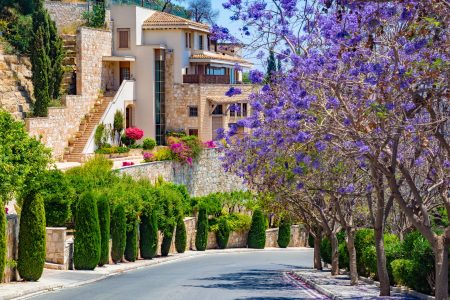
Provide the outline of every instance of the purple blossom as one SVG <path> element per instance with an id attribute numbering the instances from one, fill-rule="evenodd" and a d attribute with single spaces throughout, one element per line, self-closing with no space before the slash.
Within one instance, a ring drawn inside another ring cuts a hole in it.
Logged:
<path id="1" fill-rule="evenodd" d="M 335 109 L 339 107 L 340 106 L 340 102 L 337 98 L 331 97 L 329 97 L 326 106 L 327 109 L 331 109 L 333 108 Z"/>
<path id="2" fill-rule="evenodd" d="M 326 144 L 320 141 L 318 141 L 318 143 L 317 141 L 315 145 L 317 150 L 317 151 L 321 152 L 325 150 L 326 150 L 327 147 Z"/>
<path id="3" fill-rule="evenodd" d="M 305 132 L 299 132 L 296 137 L 295 140 L 295 141 L 299 143 L 303 143 L 307 142 L 310 138 L 310 134 L 309 134 Z"/>
<path id="4" fill-rule="evenodd" d="M 253 84 L 257 84 L 262 83 L 264 79 L 264 75 L 261 71 L 257 70 L 251 70 L 249 73 L 249 79 Z"/>
<path id="5" fill-rule="evenodd" d="M 243 94 L 242 93 L 242 92 L 240 88 L 230 87 L 230 88 L 225 94 L 226 96 L 231 97 L 235 95 Z"/>

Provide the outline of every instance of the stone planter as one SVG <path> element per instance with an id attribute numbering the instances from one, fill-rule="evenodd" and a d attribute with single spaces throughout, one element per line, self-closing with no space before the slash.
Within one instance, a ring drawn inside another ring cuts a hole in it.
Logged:
<path id="1" fill-rule="evenodd" d="M 130 149 L 129 153 L 128 151 L 128 156 L 142 156 L 143 154 L 143 149 Z M 147 151 L 145 152 L 149 152 L 151 151 Z"/>

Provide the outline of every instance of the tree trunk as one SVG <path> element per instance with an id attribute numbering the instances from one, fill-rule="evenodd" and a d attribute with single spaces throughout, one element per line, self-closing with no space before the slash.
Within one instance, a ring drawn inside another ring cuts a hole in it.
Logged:
<path id="1" fill-rule="evenodd" d="M 322 270 L 322 264 L 320 252 L 322 236 L 322 232 L 319 230 L 315 233 L 314 244 L 314 268 L 318 270 Z"/>
<path id="2" fill-rule="evenodd" d="M 378 279 L 380 283 L 380 296 L 390 296 L 390 281 L 386 263 L 386 258 L 384 244 L 383 234 L 383 230 L 379 228 L 375 227 L 374 229 L 375 243 L 377 259 L 377 271 Z"/>
<path id="3" fill-rule="evenodd" d="M 338 242 L 337 237 L 335 232 L 331 232 L 330 237 L 332 251 L 331 256 L 332 265 L 331 272 L 332 275 L 339 275 L 339 259 L 338 246 Z"/>
<path id="4" fill-rule="evenodd" d="M 354 241 L 355 230 L 352 228 L 348 228 L 347 230 L 346 228 L 347 240 L 347 248 L 349 256 L 349 265 L 351 281 L 351 285 L 356 285 L 358 282 L 357 262 L 356 257 L 356 251 Z"/>
<path id="5" fill-rule="evenodd" d="M 448 290 L 448 270 L 449 266 L 448 255 L 449 248 L 445 241 L 444 236 L 437 237 L 437 239 L 433 249 L 435 256 L 436 281 L 435 292 L 435 300 L 448 300 L 449 295 Z"/>

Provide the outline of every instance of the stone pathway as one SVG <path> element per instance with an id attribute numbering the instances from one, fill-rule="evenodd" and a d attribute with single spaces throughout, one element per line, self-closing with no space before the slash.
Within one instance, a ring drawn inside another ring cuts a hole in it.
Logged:
<path id="1" fill-rule="evenodd" d="M 345 275 L 331 276 L 330 270 L 319 271 L 311 269 L 303 269 L 301 270 L 296 270 L 290 273 L 291 276 L 295 278 L 301 283 L 306 284 L 314 288 L 321 293 L 333 299 L 339 300 L 350 299 L 368 300 L 383 299 L 392 299 L 417 300 L 418 298 L 408 295 L 396 292 L 391 292 L 391 297 L 379 297 L 379 288 L 373 283 L 368 283 L 360 281 L 358 285 L 354 286 L 351 285 L 349 276 Z"/>

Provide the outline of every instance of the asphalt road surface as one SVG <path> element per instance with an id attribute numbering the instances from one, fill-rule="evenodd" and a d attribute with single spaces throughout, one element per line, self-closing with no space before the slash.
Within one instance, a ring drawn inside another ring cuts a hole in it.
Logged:
<path id="1" fill-rule="evenodd" d="M 314 290 L 291 278 L 287 272 L 293 269 L 312 267 L 312 249 L 302 249 L 296 250 L 288 249 L 286 250 L 266 250 L 249 253 L 237 253 L 215 254 L 187 259 L 149 267 L 111 277 L 101 281 L 75 288 L 65 289 L 44 294 L 33 298 L 47 300 L 60 299 L 69 300 L 74 299 L 87 300 L 93 299 L 97 300 L 126 299 L 198 300 L 209 299 L 215 300 L 224 299 L 257 300 L 310 299 L 326 299 Z"/>

